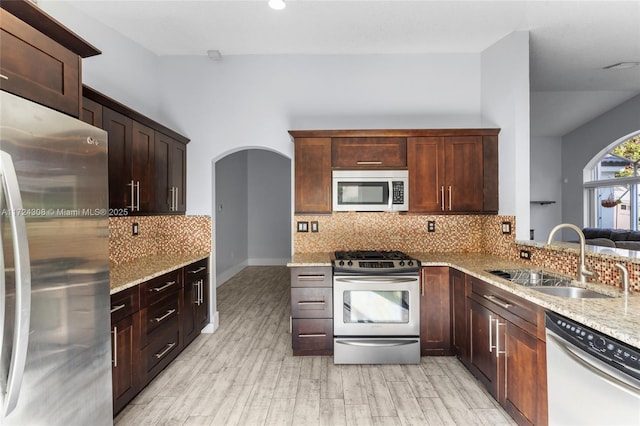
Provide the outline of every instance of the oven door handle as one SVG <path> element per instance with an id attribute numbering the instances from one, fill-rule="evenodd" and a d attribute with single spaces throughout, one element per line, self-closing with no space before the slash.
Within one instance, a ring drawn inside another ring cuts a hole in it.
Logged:
<path id="1" fill-rule="evenodd" d="M 383 277 L 344 277 L 334 277 L 335 281 L 339 282 L 359 284 L 364 283 L 398 283 L 417 282 L 419 278 L 415 277 L 392 277 L 387 276 Z"/>
<path id="2" fill-rule="evenodd" d="M 638 393 L 640 392 L 640 388 L 631 384 L 627 383 L 608 374 L 590 362 L 582 356 L 574 351 L 572 348 L 562 342 L 559 338 L 554 335 L 547 333 L 547 339 L 552 341 L 567 356 L 592 373 L 598 376 L 602 380 L 619 389 L 636 397 L 638 397 Z"/>
<path id="3" fill-rule="evenodd" d="M 392 347 L 408 345 L 417 343 L 419 341 L 417 339 L 405 340 L 381 340 L 377 339 L 375 340 L 369 339 L 357 340 L 353 340 L 336 340 L 335 343 L 340 344 L 351 346 L 372 347 Z"/>

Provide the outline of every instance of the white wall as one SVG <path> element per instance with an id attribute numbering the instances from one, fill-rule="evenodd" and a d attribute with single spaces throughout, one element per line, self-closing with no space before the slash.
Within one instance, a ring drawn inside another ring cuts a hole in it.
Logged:
<path id="1" fill-rule="evenodd" d="M 530 196 L 533 201 L 555 201 L 555 203 L 543 205 L 534 203 L 530 204 L 531 214 L 530 228 L 534 230 L 534 240 L 545 240 L 553 227 L 562 222 L 562 206 L 561 202 L 562 192 L 562 141 L 560 137 L 536 137 L 532 136 L 530 154 Z"/>
<path id="2" fill-rule="evenodd" d="M 179 132 L 183 130 L 170 117 L 163 114 L 160 102 L 160 89 L 164 84 L 159 80 L 158 57 L 152 53 L 73 7 L 62 1 L 38 0 L 38 6 L 100 50 L 103 54 L 84 59 L 82 63 L 83 83 L 104 94 Z"/>
<path id="3" fill-rule="evenodd" d="M 285 265 L 291 258 L 291 185 L 291 167 L 292 163 L 290 159 L 269 151 L 253 149 L 248 152 L 248 256 L 250 265 Z"/>
<path id="4" fill-rule="evenodd" d="M 575 224 L 580 227 L 585 227 L 583 205 L 583 171 L 588 162 L 606 147 L 619 139 L 640 129 L 640 95 L 627 101 L 562 137 L 562 171 L 563 177 L 562 200 L 562 221 Z"/>
<path id="5" fill-rule="evenodd" d="M 248 265 L 248 213 L 249 209 L 248 194 L 248 151 L 240 151 L 227 156 L 215 163 L 215 182 L 216 220 L 214 224 L 215 229 L 214 236 L 216 249 L 214 253 L 216 261 L 215 265 L 216 285 L 220 285 Z"/>
<path id="6" fill-rule="evenodd" d="M 369 127 L 388 128 L 399 127 L 478 126 L 480 112 L 480 69 L 479 54 L 458 55 L 312 56 L 233 56 L 216 63 L 205 58 L 161 58 L 164 79 L 172 78 L 176 83 L 164 86 L 165 114 L 173 116 L 191 139 L 188 151 L 188 214 L 211 214 L 211 192 L 209 185 L 212 159 L 244 147 L 261 147 L 278 152 L 289 158 L 293 157 L 293 145 L 287 131 L 294 128 L 348 128 Z M 198 182 L 197 188 L 191 186 L 191 182 Z"/>
<path id="7" fill-rule="evenodd" d="M 529 32 L 516 32 L 507 36 L 482 52 L 482 79 L 481 83 L 482 93 L 482 115 L 502 129 L 499 136 L 499 213 L 505 215 L 515 215 L 517 219 L 516 226 L 516 239 L 528 239 L 530 226 L 529 193 L 529 126 L 529 91 Z"/>

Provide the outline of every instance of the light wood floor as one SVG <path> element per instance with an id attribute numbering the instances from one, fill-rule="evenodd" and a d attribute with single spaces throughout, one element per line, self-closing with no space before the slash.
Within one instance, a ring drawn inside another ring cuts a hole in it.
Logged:
<path id="1" fill-rule="evenodd" d="M 213 334 L 202 334 L 117 416 L 116 425 L 327 425 L 438 425 L 442 424 L 477 425 L 514 424 L 510 418 L 454 357 L 423 357 L 420 365 L 334 365 L 331 357 L 292 357 L 289 329 L 290 302 L 289 291 L 289 270 L 285 267 L 248 267 L 217 290 L 220 328 Z"/>

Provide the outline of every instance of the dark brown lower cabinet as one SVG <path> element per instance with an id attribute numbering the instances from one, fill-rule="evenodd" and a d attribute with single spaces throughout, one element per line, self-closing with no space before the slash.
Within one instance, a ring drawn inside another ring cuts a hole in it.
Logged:
<path id="1" fill-rule="evenodd" d="M 450 292 L 449 275 L 449 267 L 441 266 L 421 267 L 420 286 L 420 335 L 421 355 L 451 355 L 451 348 Z"/>
<path id="2" fill-rule="evenodd" d="M 333 300 L 332 267 L 293 267 L 290 272 L 291 280 L 291 322 L 292 348 L 294 356 L 309 355 L 333 355 Z"/>
<path id="3" fill-rule="evenodd" d="M 198 335 L 208 320 L 208 257 L 185 267 L 175 270 L 131 288 L 111 295 L 112 350 L 112 378 L 114 415 L 118 414 L 122 409 Z"/>
<path id="4" fill-rule="evenodd" d="M 546 360 L 546 351 L 544 339 L 544 312 L 540 307 L 519 297 L 477 279 L 471 278 L 472 291 L 469 300 L 469 369 L 519 425 L 547 425 Z"/>
<path id="5" fill-rule="evenodd" d="M 465 366 L 469 367 L 468 306 L 467 299 L 470 293 L 470 286 L 465 274 L 455 269 L 450 268 L 449 273 L 450 294 L 451 308 L 451 345 L 452 351 Z"/>

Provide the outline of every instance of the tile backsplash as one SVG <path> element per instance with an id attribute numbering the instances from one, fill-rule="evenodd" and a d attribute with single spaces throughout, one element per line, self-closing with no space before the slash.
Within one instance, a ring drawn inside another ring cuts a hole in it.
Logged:
<path id="1" fill-rule="evenodd" d="M 502 222 L 510 222 L 511 231 L 515 231 L 515 216 L 479 215 L 439 215 L 429 216 L 392 213 L 375 213 L 345 212 L 321 216 L 300 215 L 293 217 L 294 253 L 331 252 L 337 250 L 373 249 L 378 250 L 401 250 L 409 252 L 485 252 L 506 257 L 513 249 L 514 233 L 502 234 Z M 310 222 L 318 222 L 318 232 L 296 232 L 298 221 L 307 222 L 311 231 Z M 435 228 L 434 232 L 428 232 L 429 221 L 434 221 Z"/>
<path id="2" fill-rule="evenodd" d="M 154 254 L 179 253 L 207 253 L 211 252 L 212 236 L 211 218 L 207 216 L 191 216 L 167 215 L 165 216 L 145 216 L 113 217 L 109 218 L 110 235 L 109 244 L 110 261 L 115 264 L 123 263 Z M 132 235 L 132 228 L 134 223 L 138 223 L 138 235 Z"/>

